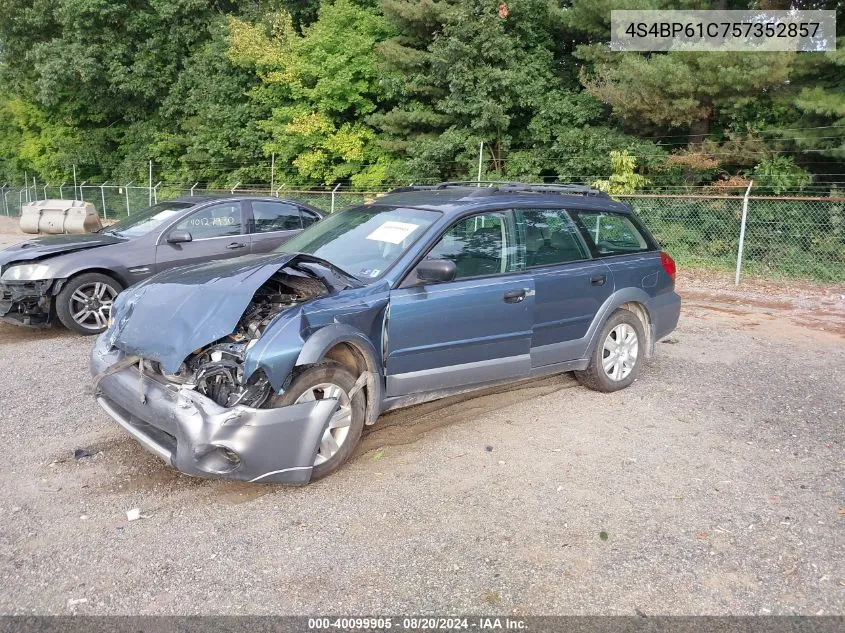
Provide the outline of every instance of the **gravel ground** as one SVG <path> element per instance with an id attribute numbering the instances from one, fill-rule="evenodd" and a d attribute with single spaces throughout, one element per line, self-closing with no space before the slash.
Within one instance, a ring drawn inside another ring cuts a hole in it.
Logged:
<path id="1" fill-rule="evenodd" d="M 202 481 L 178 474 L 144 452 L 96 407 L 88 389 L 87 359 L 91 341 L 60 330 L 36 331 L 0 326 L 0 436 L 9 459 L 0 476 L 0 612 L 51 614 L 297 614 L 310 613 L 693 614 L 845 614 L 845 455 L 845 340 L 841 335 L 843 295 L 816 293 L 815 321 L 807 321 L 807 303 L 779 305 L 709 287 L 690 291 L 680 326 L 629 390 L 605 396 L 579 387 L 569 374 L 394 412 L 383 417 L 363 439 L 357 456 L 335 476 L 303 488 Z M 125 512 L 137 506 L 147 518 L 127 523 Z M 74 458 L 76 447 L 94 452 L 93 457 Z"/>

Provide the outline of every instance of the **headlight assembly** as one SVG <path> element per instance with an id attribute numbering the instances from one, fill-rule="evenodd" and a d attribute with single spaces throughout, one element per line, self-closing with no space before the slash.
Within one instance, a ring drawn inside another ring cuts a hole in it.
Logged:
<path id="1" fill-rule="evenodd" d="M 20 264 L 7 267 L 0 278 L 0 281 L 37 281 L 51 279 L 50 268 L 47 264 Z"/>

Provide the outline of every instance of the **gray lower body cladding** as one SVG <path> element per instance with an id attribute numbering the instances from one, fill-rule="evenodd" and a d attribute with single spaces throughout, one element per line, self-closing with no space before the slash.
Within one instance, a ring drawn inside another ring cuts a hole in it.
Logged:
<path id="1" fill-rule="evenodd" d="M 320 440 L 337 405 L 337 400 L 322 400 L 273 409 L 257 409 L 239 406 L 226 409 L 197 392 L 141 375 L 135 365 L 103 376 L 104 372 L 124 358 L 124 354 L 116 349 L 108 350 L 100 336 L 92 354 L 91 373 L 99 378 L 96 396 L 99 405 L 143 446 L 181 472 L 196 477 L 293 484 L 303 484 L 309 482 Z"/>
<path id="2" fill-rule="evenodd" d="M 0 284 L 0 320 L 14 324 L 33 327 L 45 327 L 51 325 L 54 280 L 38 281 Z"/>

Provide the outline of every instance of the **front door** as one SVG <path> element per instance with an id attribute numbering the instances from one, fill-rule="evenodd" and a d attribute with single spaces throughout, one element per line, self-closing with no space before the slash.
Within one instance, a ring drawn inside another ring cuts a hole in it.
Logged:
<path id="1" fill-rule="evenodd" d="M 249 236 L 245 234 L 241 204 L 238 200 L 209 205 L 184 218 L 162 235 L 156 248 L 156 270 L 160 271 L 171 267 L 207 261 L 241 256 L 249 254 Z M 186 231 L 191 235 L 191 242 L 167 243 L 167 235 L 173 230 Z"/>
<path id="2" fill-rule="evenodd" d="M 534 288 L 531 274 L 519 272 L 525 267 L 521 249 L 517 248 L 514 219 L 512 211 L 494 211 L 464 218 L 449 228 L 426 257 L 454 261 L 457 273 L 453 281 L 441 283 L 415 283 L 413 271 L 401 288 L 391 291 L 387 346 L 387 396 L 391 397 L 471 385 L 523 376 L 530 371 L 530 352 L 534 306 Z"/>
<path id="3" fill-rule="evenodd" d="M 612 272 L 603 261 L 591 259 L 590 252 L 578 228 L 564 209 L 520 209 L 516 212 L 518 227 L 524 236 L 526 265 L 532 274 L 536 291 L 531 355 L 532 367 L 540 367 L 582 358 L 587 348 L 586 334 L 600 307 L 615 289 Z"/>

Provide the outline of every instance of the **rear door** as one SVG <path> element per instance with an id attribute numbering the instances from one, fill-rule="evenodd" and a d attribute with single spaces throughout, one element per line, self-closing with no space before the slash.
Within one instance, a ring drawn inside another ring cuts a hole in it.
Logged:
<path id="1" fill-rule="evenodd" d="M 539 367 L 582 358 L 587 348 L 586 333 L 600 307 L 613 292 L 614 284 L 613 274 L 604 262 L 592 258 L 589 246 L 571 217 L 564 209 L 520 209 L 516 211 L 517 222 L 525 244 L 525 258 L 527 270 L 531 273 L 535 287 L 534 318 L 531 357 L 532 367 Z"/>
<path id="2" fill-rule="evenodd" d="M 613 273 L 616 288 L 640 288 L 653 295 L 656 291 L 665 289 L 665 286 L 658 287 L 660 275 L 663 270 L 660 259 L 658 245 L 642 227 L 638 219 L 632 214 L 607 211 L 592 211 L 580 210 L 570 212 L 590 247 L 594 258 L 604 262 Z"/>
<path id="3" fill-rule="evenodd" d="M 413 270 L 400 288 L 391 291 L 388 327 L 386 372 L 388 397 L 427 392 L 523 376 L 530 371 L 530 351 L 533 315 L 534 289 L 531 274 L 521 272 L 524 266 L 519 248 L 513 213 L 509 210 L 482 213 L 458 221 L 448 229 L 426 257 L 434 259 L 448 259 L 456 264 L 457 273 L 454 281 L 442 283 L 416 283 Z"/>
<path id="4" fill-rule="evenodd" d="M 170 267 L 245 255 L 249 253 L 249 237 L 246 233 L 241 201 L 226 201 L 205 206 L 176 223 L 160 236 L 156 248 L 156 270 L 160 271 Z M 168 236 L 173 230 L 186 231 L 191 234 L 191 241 L 172 244 L 166 241 Z"/>
<path id="5" fill-rule="evenodd" d="M 249 204 L 251 208 L 251 227 L 250 236 L 252 253 L 266 253 L 272 251 L 298 233 L 302 228 L 303 224 L 299 206 L 286 201 L 258 200 L 250 200 Z"/>

